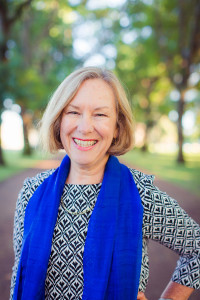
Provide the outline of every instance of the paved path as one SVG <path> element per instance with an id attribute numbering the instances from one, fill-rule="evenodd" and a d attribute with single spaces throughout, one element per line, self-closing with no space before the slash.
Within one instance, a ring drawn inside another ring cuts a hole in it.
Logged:
<path id="1" fill-rule="evenodd" d="M 11 272 L 14 258 L 13 255 L 12 236 L 13 226 L 13 219 L 17 196 L 25 178 L 33 176 L 37 173 L 44 169 L 55 167 L 59 164 L 59 161 L 53 161 L 42 162 L 34 169 L 30 169 L 22 172 L 5 181 L 0 183 L 0 259 L 0 300 L 7 300 L 9 297 L 9 291 Z M 157 300 L 161 292 L 169 280 L 175 266 L 177 258 L 176 254 L 164 247 L 156 243 L 150 241 L 149 247 L 150 263 L 150 278 L 146 293 L 149 300 Z M 156 184 L 161 190 L 165 191 L 172 196 L 177 199 L 181 206 L 200 224 L 200 199 L 188 192 L 174 185 L 165 182 L 161 180 L 156 180 Z M 200 300 L 200 292 L 196 290 L 190 298 L 192 300 Z"/>

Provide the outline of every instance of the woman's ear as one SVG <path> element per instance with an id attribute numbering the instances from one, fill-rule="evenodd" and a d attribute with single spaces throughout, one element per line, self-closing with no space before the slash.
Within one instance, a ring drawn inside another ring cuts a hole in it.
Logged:
<path id="1" fill-rule="evenodd" d="M 113 137 L 114 138 L 116 139 L 119 135 L 119 126 L 117 123 L 116 126 Z"/>

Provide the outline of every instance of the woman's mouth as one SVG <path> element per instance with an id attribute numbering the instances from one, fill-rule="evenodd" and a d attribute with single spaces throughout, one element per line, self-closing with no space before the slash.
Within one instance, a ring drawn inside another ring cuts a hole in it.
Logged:
<path id="1" fill-rule="evenodd" d="M 90 147 L 96 144 L 97 142 L 97 140 L 82 140 L 75 138 L 73 138 L 73 140 L 75 143 L 77 145 L 81 147 L 86 147 L 84 148 L 89 147 Z"/>

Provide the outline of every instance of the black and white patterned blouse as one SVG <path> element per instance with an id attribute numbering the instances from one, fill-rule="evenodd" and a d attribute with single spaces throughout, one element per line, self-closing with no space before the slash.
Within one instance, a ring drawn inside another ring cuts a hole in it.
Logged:
<path id="1" fill-rule="evenodd" d="M 190 218 L 182 208 L 178 205 L 176 201 L 153 185 L 153 176 L 146 175 L 134 169 L 130 169 L 140 194 L 144 210 L 143 221 L 143 240 L 142 263 L 139 290 L 145 292 L 149 274 L 149 262 L 147 250 L 147 245 L 148 239 L 152 239 L 162 244 L 178 253 L 180 257 L 171 280 L 189 287 L 200 288 L 200 228 L 198 224 Z M 89 207 L 93 207 L 95 203 L 101 187 L 101 184 L 81 185 L 66 184 L 64 188 L 62 198 L 64 203 L 60 203 L 57 220 L 53 235 L 51 253 L 48 266 L 45 287 L 45 299 L 50 299 L 54 300 L 58 299 L 77 300 L 82 299 L 83 287 L 83 254 L 88 225 L 92 210 L 80 215 L 73 215 L 67 212 L 66 208 L 71 211 L 81 212 Z M 23 236 L 25 209 L 30 198 L 36 189 L 54 170 L 49 170 L 26 180 L 18 198 L 15 215 L 14 230 L 14 240 L 15 262 L 12 275 L 10 299 L 13 299 L 13 294 L 20 255 Z"/>

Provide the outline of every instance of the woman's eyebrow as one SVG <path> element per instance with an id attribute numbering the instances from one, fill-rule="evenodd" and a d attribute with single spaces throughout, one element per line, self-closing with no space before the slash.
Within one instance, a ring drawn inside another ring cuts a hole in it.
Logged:
<path id="1" fill-rule="evenodd" d="M 97 111 L 95 110 L 108 109 L 110 108 L 107 106 L 99 106 L 101 107 L 97 107 L 93 110 Z"/>
<path id="2" fill-rule="evenodd" d="M 70 104 L 66 107 L 68 108 L 69 107 L 77 109 L 79 109 L 79 107 L 75 105 L 71 104 Z"/>
<path id="3" fill-rule="evenodd" d="M 93 111 L 98 111 L 103 109 L 104 110 L 110 110 L 110 107 L 108 106 L 98 106 L 100 107 L 95 107 Z M 78 109 L 76 110 L 80 109 L 80 107 L 76 105 L 70 104 L 66 107 L 66 109 L 70 108 L 71 109 Z"/>

